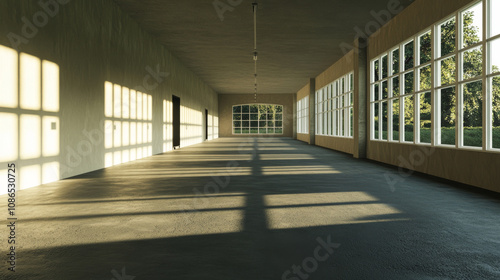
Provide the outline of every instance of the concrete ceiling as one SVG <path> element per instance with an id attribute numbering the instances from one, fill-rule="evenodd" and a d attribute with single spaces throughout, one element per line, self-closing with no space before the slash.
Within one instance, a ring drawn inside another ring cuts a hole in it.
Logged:
<path id="1" fill-rule="evenodd" d="M 297 0 L 259 0 L 258 23 L 258 48 L 259 52 L 258 69 L 258 93 L 294 93 L 306 85 L 310 77 L 315 77 L 343 56 L 342 43 L 352 44 L 356 34 L 355 27 L 365 30 L 369 22 L 377 22 L 372 12 L 387 11 L 389 4 L 394 4 L 398 7 L 406 7 L 413 0 L 319 0 L 315 1 Z M 254 68 L 252 56 L 253 48 L 253 15 L 251 6 L 252 0 L 186 0 L 182 1 L 154 0 L 114 0 L 119 6 L 177 56 L 186 65 L 218 93 L 254 93 L 253 76 Z M 232 9 L 221 13 L 216 10 L 213 3 L 221 3 Z"/>

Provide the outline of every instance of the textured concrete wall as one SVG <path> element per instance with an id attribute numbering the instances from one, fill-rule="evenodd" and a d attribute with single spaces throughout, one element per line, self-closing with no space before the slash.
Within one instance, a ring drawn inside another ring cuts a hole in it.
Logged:
<path id="1" fill-rule="evenodd" d="M 316 91 L 322 88 L 341 77 L 353 71 L 354 70 L 353 65 L 355 52 L 353 50 L 349 52 L 339 60 L 333 64 L 327 69 L 316 77 Z"/>
<path id="2" fill-rule="evenodd" d="M 297 136 L 297 140 L 305 142 L 309 144 L 310 140 L 309 134 L 304 134 L 298 133 Z"/>
<path id="3" fill-rule="evenodd" d="M 461 149 L 438 147 L 433 148 L 409 144 L 368 141 L 367 156 L 370 159 L 440 177 L 490 190 L 500 192 L 500 173 L 497 168 L 500 164 L 499 154 L 480 151 L 470 151 Z M 472 1 L 468 0 L 444 0 L 440 1 L 428 0 L 420 0 L 415 2 L 381 29 L 378 33 L 369 38 L 367 64 L 373 58 L 444 18 Z M 367 104 L 367 111 L 370 109 Z"/>
<path id="4" fill-rule="evenodd" d="M 219 104 L 220 128 L 219 137 L 247 137 L 250 135 L 232 135 L 232 106 L 242 104 L 251 104 L 255 103 L 254 94 L 219 94 Z M 293 107 L 294 94 L 258 94 L 257 103 L 268 104 L 283 105 L 283 134 L 278 137 L 293 137 L 293 113 L 294 105 Z"/>
<path id="5" fill-rule="evenodd" d="M 316 135 L 315 140 L 315 145 L 346 153 L 353 154 L 354 146 L 354 140 L 351 138 L 342 138 L 338 137 L 324 136 Z"/>
<path id="6" fill-rule="evenodd" d="M 3 21 L 0 25 L 0 45 L 10 48 L 16 47 L 19 53 L 23 52 L 58 64 L 60 72 L 60 110 L 56 114 L 60 119 L 60 153 L 51 159 L 58 162 L 62 169 L 58 177 L 65 178 L 105 167 L 105 149 L 104 140 L 94 141 L 90 147 L 83 149 L 82 143 L 88 143 L 85 132 L 101 132 L 101 137 L 104 130 L 105 82 L 108 81 L 131 89 L 143 87 L 143 92 L 152 95 L 153 111 L 151 153 L 156 154 L 164 151 L 163 129 L 163 100 L 171 100 L 172 94 L 180 97 L 184 112 L 180 122 L 186 127 L 190 127 L 189 135 L 183 132 L 182 146 L 203 141 L 205 130 L 201 125 L 207 108 L 211 117 L 213 137 L 217 137 L 218 109 L 217 94 L 179 61 L 176 57 L 144 31 L 110 0 L 96 0 L 88 1 L 80 0 L 66 1 L 58 0 L 57 4 L 58 12 L 52 6 L 53 13 L 48 14 L 36 1 L 24 1 L 6 0 L 0 2 L 0 17 Z M 27 161 L 18 160 L 22 172 L 22 165 L 41 165 L 41 159 L 34 158 Z M 20 115 L 27 112 L 17 108 L 8 111 Z M 26 27 L 25 19 L 35 24 L 31 29 Z M 24 38 L 18 46 L 11 38 Z M 159 76 L 157 72 L 169 73 Z"/>

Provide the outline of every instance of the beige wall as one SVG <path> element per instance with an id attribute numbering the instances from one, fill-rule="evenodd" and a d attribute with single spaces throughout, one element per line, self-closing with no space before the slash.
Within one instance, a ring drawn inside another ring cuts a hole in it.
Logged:
<path id="1" fill-rule="evenodd" d="M 211 138 L 217 137 L 218 106 L 217 93 L 210 88 L 166 49 L 138 26 L 129 16 L 123 13 L 113 1 L 102 0 L 90 1 L 58 1 L 69 3 L 59 5 L 59 12 L 52 17 L 48 17 L 47 24 L 36 26 L 37 31 L 23 36 L 23 16 L 32 21 L 34 13 L 45 13 L 36 1 L 0 1 L 0 8 L 0 35 L 0 45 L 14 49 L 6 34 L 17 34 L 18 38 L 24 36 L 24 42 L 19 45 L 17 55 L 22 52 L 34 56 L 42 61 L 47 60 L 55 63 L 59 66 L 60 110 L 52 115 L 60 119 L 60 125 L 55 129 L 59 135 L 59 153 L 49 158 L 37 157 L 28 160 L 14 159 L 22 173 L 25 167 L 30 166 L 30 171 L 25 173 L 36 177 L 45 172 L 43 165 L 48 162 L 56 163 L 60 168 L 49 168 L 49 173 L 58 178 L 65 178 L 105 167 L 105 154 L 124 151 L 123 146 L 110 149 L 105 148 L 104 106 L 105 102 L 104 84 L 108 81 L 131 89 L 138 88 L 152 96 L 153 105 L 152 140 L 148 145 L 152 154 L 162 153 L 169 141 L 163 139 L 163 100 L 171 100 L 172 93 L 180 97 L 183 108 L 181 119 L 183 130 L 181 146 L 197 143 L 204 140 L 204 129 L 201 125 L 204 121 L 204 110 L 208 108 L 212 125 L 210 129 Z M 0 112 L 8 112 L 18 116 L 34 113 L 17 108 L 8 109 L 0 108 Z M 151 73 L 156 71 L 168 73 L 156 80 Z M 90 132 L 95 136 L 92 141 L 85 135 Z M 33 145 L 40 145 L 39 140 L 32 139 Z M 7 165 L 0 158 L 1 168 Z"/>
<path id="2" fill-rule="evenodd" d="M 354 69 L 354 58 L 355 52 L 351 51 L 344 56 L 315 78 L 316 82 L 316 91 L 322 88 L 341 77 L 353 71 Z"/>
<path id="3" fill-rule="evenodd" d="M 497 168 L 500 164 L 500 158 L 497 153 L 438 147 L 434 148 L 409 144 L 368 141 L 367 152 L 368 158 L 374 160 L 436 176 L 486 189 L 500 192 L 500 173 Z M 467 0 L 420 0 L 415 2 L 381 29 L 378 33 L 372 36 L 369 41 L 368 52 L 368 63 L 375 57 L 414 35 L 473 1 Z M 369 85 L 369 76 L 366 81 Z M 369 111 L 369 105 L 366 109 Z"/>
<path id="4" fill-rule="evenodd" d="M 232 106 L 242 104 L 251 104 L 255 103 L 254 94 L 219 94 L 219 106 L 218 104 L 220 120 L 220 131 L 219 133 L 220 137 L 235 137 L 239 136 L 244 137 L 248 137 L 251 135 L 232 135 Z M 294 94 L 258 94 L 257 103 L 268 104 L 283 105 L 283 130 L 284 128 L 283 135 L 279 135 L 278 137 L 293 137 L 293 113 L 294 106 L 293 102 Z"/>

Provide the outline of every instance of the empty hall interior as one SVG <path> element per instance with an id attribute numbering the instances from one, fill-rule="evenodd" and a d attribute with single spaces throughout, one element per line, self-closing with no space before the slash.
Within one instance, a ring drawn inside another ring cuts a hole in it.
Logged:
<path id="1" fill-rule="evenodd" d="M 500 0 L 320 0 L 316 1 L 220 0 L 1 0 L 0 9 L 0 204 L 3 222 L 0 231 L 0 279 L 111 279 L 115 280 L 170 279 L 264 280 L 389 279 L 429 280 L 460 279 L 500 279 L 500 17 Z"/>

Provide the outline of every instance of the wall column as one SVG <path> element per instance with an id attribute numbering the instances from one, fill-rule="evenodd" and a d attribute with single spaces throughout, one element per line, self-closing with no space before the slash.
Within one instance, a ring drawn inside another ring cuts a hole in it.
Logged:
<path id="1" fill-rule="evenodd" d="M 359 37 L 354 44 L 355 48 L 354 63 L 354 151 L 353 156 L 356 158 L 366 158 L 367 154 L 367 140 L 368 136 L 367 125 L 367 112 L 368 108 L 367 97 L 367 73 L 368 69 L 367 64 L 367 40 Z"/>
<path id="2" fill-rule="evenodd" d="M 311 78 L 309 83 L 310 87 L 309 98 L 309 133 L 310 139 L 309 144 L 311 145 L 315 145 L 315 127 L 316 119 L 315 121 L 316 116 L 315 111 L 315 94 L 316 90 L 315 85 L 315 78 Z"/>

